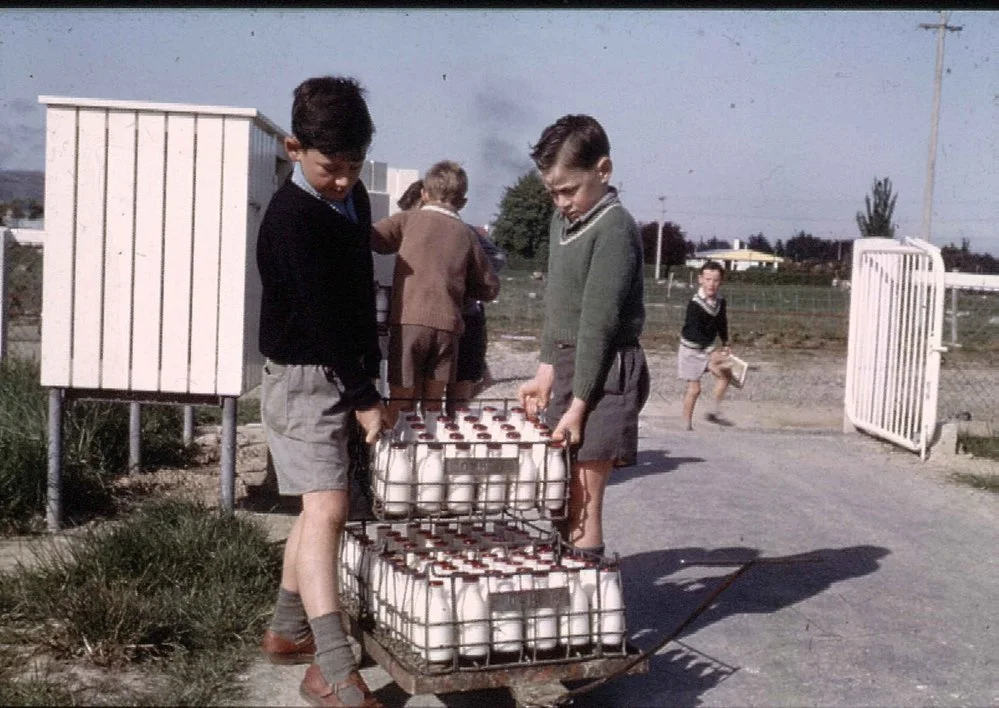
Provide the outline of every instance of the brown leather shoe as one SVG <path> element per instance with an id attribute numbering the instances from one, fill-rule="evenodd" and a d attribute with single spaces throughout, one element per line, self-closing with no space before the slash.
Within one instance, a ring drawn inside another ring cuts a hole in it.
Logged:
<path id="1" fill-rule="evenodd" d="M 314 660 L 316 650 L 314 638 L 310 632 L 307 638 L 297 643 L 293 643 L 269 629 L 264 634 L 261 644 L 261 650 L 270 663 L 280 665 L 286 665 L 310 663 Z"/>
<path id="2" fill-rule="evenodd" d="M 345 688 L 352 686 L 359 690 L 363 696 L 363 701 L 359 708 L 384 708 L 383 704 L 378 701 L 371 693 L 364 680 L 356 670 L 351 672 L 345 680 L 332 685 L 326 682 L 318 665 L 313 663 L 307 670 L 300 687 L 300 695 L 312 706 L 325 706 L 344 707 L 352 704 L 344 703 L 338 693 Z"/>

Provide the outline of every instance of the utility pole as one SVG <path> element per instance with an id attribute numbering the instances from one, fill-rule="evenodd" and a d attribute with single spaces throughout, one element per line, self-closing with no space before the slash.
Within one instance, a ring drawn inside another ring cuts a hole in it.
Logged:
<path id="1" fill-rule="evenodd" d="M 660 279 L 660 273 L 662 249 L 664 230 L 665 202 L 666 198 L 665 194 L 658 197 L 661 204 L 661 215 L 658 232 L 654 278 L 657 283 Z"/>
<path id="2" fill-rule="evenodd" d="M 962 30 L 962 26 L 952 26 L 947 23 L 948 17 L 948 12 L 940 10 L 940 22 L 933 24 L 923 23 L 919 25 L 920 29 L 937 29 L 937 48 L 933 103 L 927 174 L 924 196 L 922 231 L 924 240 L 930 242 L 930 233 L 934 184 L 936 154 L 942 79 L 945 31 L 957 32 Z"/>

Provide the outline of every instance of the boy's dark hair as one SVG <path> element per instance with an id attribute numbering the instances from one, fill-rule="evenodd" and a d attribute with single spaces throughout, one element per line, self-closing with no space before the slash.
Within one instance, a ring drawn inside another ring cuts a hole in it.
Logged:
<path id="1" fill-rule="evenodd" d="M 467 172 L 457 163 L 449 160 L 445 160 L 435 164 L 428 169 L 423 179 L 423 188 L 429 198 L 452 205 L 457 209 L 461 209 L 465 205 L 468 186 Z"/>
<path id="2" fill-rule="evenodd" d="M 327 76 L 308 79 L 295 88 L 292 112 L 292 133 L 305 149 L 314 149 L 326 156 L 345 155 L 350 159 L 363 160 L 372 139 L 375 129 L 364 98 L 365 91 L 356 80 L 348 77 Z"/>
<path id="3" fill-rule="evenodd" d="M 707 260 L 701 267 L 699 271 L 701 274 L 708 270 L 714 270 L 719 272 L 724 277 L 724 268 L 719 262 L 711 260 Z"/>
<path id="4" fill-rule="evenodd" d="M 606 133 L 598 121 L 589 115 L 565 115 L 544 130 L 537 144 L 532 148 L 531 157 L 538 169 L 543 172 L 547 171 L 559 160 L 566 167 L 574 169 L 589 169 L 595 166 L 599 159 L 610 155 L 610 144 Z"/>
<path id="5" fill-rule="evenodd" d="M 422 198 L 423 180 L 417 180 L 412 183 L 409 186 L 398 200 L 397 205 L 400 209 L 405 211 L 415 207 L 419 204 Z"/>

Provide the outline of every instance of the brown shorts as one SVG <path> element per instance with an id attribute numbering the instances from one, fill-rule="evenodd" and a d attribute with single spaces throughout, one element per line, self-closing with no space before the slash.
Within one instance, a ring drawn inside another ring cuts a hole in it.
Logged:
<path id="1" fill-rule="evenodd" d="M 417 382 L 431 380 L 446 384 L 454 381 L 458 348 L 458 337 L 455 333 L 424 326 L 403 324 L 390 326 L 388 377 L 390 384 L 406 388 L 415 388 Z"/>
<path id="2" fill-rule="evenodd" d="M 636 464 L 638 444 L 638 418 L 650 394 L 650 376 L 643 349 L 639 344 L 619 348 L 615 353 L 603 387 L 590 404 L 583 429 L 583 439 L 575 454 L 578 461 L 594 461 L 613 460 L 618 467 Z M 572 346 L 557 349 L 554 358 L 555 379 L 552 395 L 546 415 L 548 425 L 555 426 L 573 399 L 572 384 L 574 373 L 576 349 Z"/>

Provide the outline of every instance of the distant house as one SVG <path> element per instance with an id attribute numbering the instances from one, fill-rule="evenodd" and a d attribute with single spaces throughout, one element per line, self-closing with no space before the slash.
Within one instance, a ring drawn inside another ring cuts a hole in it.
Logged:
<path id="1" fill-rule="evenodd" d="M 742 247 L 740 239 L 733 239 L 733 249 L 715 249 L 696 252 L 693 257 L 687 259 L 685 263 L 686 267 L 699 268 L 709 260 L 720 262 L 728 270 L 741 271 L 756 267 L 765 268 L 776 270 L 785 259 L 771 254 Z"/>

